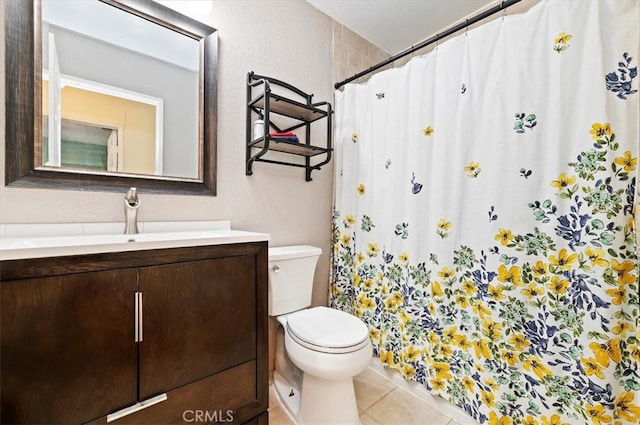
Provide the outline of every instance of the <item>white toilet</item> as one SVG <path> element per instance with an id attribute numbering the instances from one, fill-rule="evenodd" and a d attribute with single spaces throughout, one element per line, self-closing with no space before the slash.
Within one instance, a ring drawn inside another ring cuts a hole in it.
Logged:
<path id="1" fill-rule="evenodd" d="M 275 317 L 281 325 L 276 338 L 274 384 L 276 390 L 286 409 L 299 425 L 321 425 L 360 424 L 352 378 L 366 369 L 373 354 L 366 325 L 356 317 L 344 312 L 325 307 L 310 308 L 315 267 L 322 250 L 316 247 L 301 245 L 295 246 L 269 248 L 269 315 Z"/>

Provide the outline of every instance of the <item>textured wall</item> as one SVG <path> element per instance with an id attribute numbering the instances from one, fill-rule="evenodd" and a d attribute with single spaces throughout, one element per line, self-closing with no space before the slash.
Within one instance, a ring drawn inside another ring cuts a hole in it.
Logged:
<path id="1" fill-rule="evenodd" d="M 340 23 L 334 20 L 333 25 L 334 49 L 333 78 L 334 83 L 342 81 L 388 58 L 390 55 L 370 42 Z M 366 81 L 370 75 L 363 77 L 362 81 Z"/>

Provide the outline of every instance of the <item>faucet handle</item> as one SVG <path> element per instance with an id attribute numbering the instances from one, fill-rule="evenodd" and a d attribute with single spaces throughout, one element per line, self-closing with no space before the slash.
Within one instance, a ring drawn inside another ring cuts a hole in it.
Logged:
<path id="1" fill-rule="evenodd" d="M 126 192 L 125 197 L 125 201 L 128 205 L 132 207 L 136 207 L 140 205 L 140 201 L 137 195 L 137 191 L 136 187 L 132 187 Z"/>

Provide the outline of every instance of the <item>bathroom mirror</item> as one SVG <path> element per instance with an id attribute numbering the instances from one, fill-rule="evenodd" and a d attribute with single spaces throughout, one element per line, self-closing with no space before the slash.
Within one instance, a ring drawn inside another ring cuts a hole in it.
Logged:
<path id="1" fill-rule="evenodd" d="M 142 192 L 152 192 L 215 195 L 215 171 L 217 33 L 214 29 L 150 0 L 34 0 L 7 0 L 3 6 L 5 25 L 5 83 L 6 87 L 5 182 L 8 186 L 57 188 L 81 190 L 121 190 L 135 185 Z"/>

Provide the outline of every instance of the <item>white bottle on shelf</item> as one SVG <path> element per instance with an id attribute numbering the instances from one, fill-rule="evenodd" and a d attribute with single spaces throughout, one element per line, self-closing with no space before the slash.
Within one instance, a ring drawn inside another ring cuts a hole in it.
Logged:
<path id="1" fill-rule="evenodd" d="M 254 122 L 254 127 L 253 138 L 254 140 L 261 139 L 264 135 L 264 121 L 259 119 L 255 121 Z"/>

